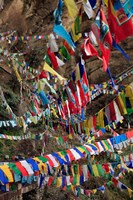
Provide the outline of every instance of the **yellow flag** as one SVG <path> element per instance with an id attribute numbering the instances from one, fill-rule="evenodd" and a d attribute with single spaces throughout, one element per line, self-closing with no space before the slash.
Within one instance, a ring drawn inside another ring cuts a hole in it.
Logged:
<path id="1" fill-rule="evenodd" d="M 37 165 L 38 163 L 39 170 L 41 173 L 43 169 L 44 173 L 47 173 L 47 168 L 46 163 L 43 163 L 39 158 L 35 157 L 31 159 L 35 160 L 37 163 L 38 161 Z"/>
<path id="2" fill-rule="evenodd" d="M 50 72 L 52 74 L 57 76 L 59 80 L 65 80 L 65 78 L 60 75 L 54 70 L 45 62 L 43 69 L 44 70 Z"/>
<path id="3" fill-rule="evenodd" d="M 105 5 L 108 6 L 108 0 L 104 0 Z"/>
<path id="4" fill-rule="evenodd" d="M 38 91 L 39 93 L 42 89 L 43 91 L 43 85 L 44 85 L 42 81 L 40 79 L 38 82 Z"/>
<path id="5" fill-rule="evenodd" d="M 71 185 L 71 189 L 74 193 L 74 187 L 75 186 Z"/>
<path id="6" fill-rule="evenodd" d="M 75 18 L 76 17 L 78 13 L 78 9 L 76 4 L 74 0 L 64 0 L 64 2 L 68 10 L 68 12 L 71 18 Z"/>
<path id="7" fill-rule="evenodd" d="M 20 120 L 21 125 L 23 128 L 24 134 L 26 131 L 26 124 L 24 119 L 21 115 Z"/>
<path id="8" fill-rule="evenodd" d="M 57 114 L 56 115 L 56 111 L 52 106 L 51 111 L 51 113 L 57 118 L 59 118 Z"/>
<path id="9" fill-rule="evenodd" d="M 98 127 L 103 128 L 105 126 L 104 123 L 104 114 L 103 110 L 101 110 L 98 112 L 97 119 L 97 126 L 100 126 Z"/>
<path id="10" fill-rule="evenodd" d="M 76 184 L 77 186 L 80 185 L 80 174 L 77 174 L 77 180 Z"/>
<path id="11" fill-rule="evenodd" d="M 4 173 L 7 177 L 9 181 L 9 182 L 13 182 L 14 181 L 13 176 L 8 166 L 7 165 L 4 165 L 0 166 L 0 168 Z"/>
<path id="12" fill-rule="evenodd" d="M 76 74 L 75 72 L 76 76 L 76 81 L 80 80 L 81 79 L 79 67 L 77 64 L 76 69 Z"/>
<path id="13" fill-rule="evenodd" d="M 129 188 L 127 188 L 129 195 L 130 199 L 133 195 L 133 190 L 132 190 Z"/>
<path id="14" fill-rule="evenodd" d="M 94 164 L 93 166 L 92 164 L 92 171 L 93 169 L 94 176 L 99 177 L 99 173 L 97 167 L 98 166 Z"/>
<path id="15" fill-rule="evenodd" d="M 129 84 L 125 89 L 126 93 L 126 97 L 133 97 L 133 91 L 131 86 Z"/>
<path id="16" fill-rule="evenodd" d="M 117 101 L 118 106 L 121 113 L 123 115 L 127 114 L 127 111 L 125 106 L 120 95 L 118 95 L 116 99 Z"/>
<path id="17" fill-rule="evenodd" d="M 131 86 L 129 86 L 131 85 L 127 86 L 125 90 L 126 90 L 126 97 L 129 97 L 129 100 L 131 104 L 132 109 L 133 107 L 133 90 Z"/>
<path id="18" fill-rule="evenodd" d="M 73 139 L 72 134 L 69 134 L 69 139 Z"/>
<path id="19" fill-rule="evenodd" d="M 57 180 L 57 187 L 61 187 L 62 183 L 62 177 L 58 177 Z"/>
<path id="20" fill-rule="evenodd" d="M 18 72 L 17 68 L 14 64 L 13 68 L 16 75 L 18 81 L 21 82 L 22 80 L 22 79 L 19 73 Z"/>
<path id="21" fill-rule="evenodd" d="M 82 36 L 82 34 L 81 33 L 75 34 L 75 24 L 73 22 L 72 27 L 72 31 L 71 29 L 72 33 L 72 37 L 74 42 L 78 41 Z"/>
<path id="22" fill-rule="evenodd" d="M 37 119 L 35 117 L 31 116 L 30 115 L 30 120 L 35 124 L 37 124 Z"/>
<path id="23" fill-rule="evenodd" d="M 97 189 L 93 189 L 93 190 L 94 195 L 97 191 Z"/>

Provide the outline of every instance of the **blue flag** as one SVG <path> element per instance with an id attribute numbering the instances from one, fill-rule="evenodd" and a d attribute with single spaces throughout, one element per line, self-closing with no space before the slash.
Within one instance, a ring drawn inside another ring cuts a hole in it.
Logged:
<path id="1" fill-rule="evenodd" d="M 88 0 L 90 4 L 93 9 L 96 7 L 96 0 Z"/>
<path id="2" fill-rule="evenodd" d="M 129 61 L 130 61 L 130 58 L 124 51 L 118 44 L 117 45 L 114 39 L 113 40 L 113 44 L 112 44 L 114 48 L 118 50 L 120 52 L 121 52 L 124 57 Z"/>
<path id="3" fill-rule="evenodd" d="M 60 25 L 56 25 L 55 23 L 53 30 L 53 32 L 60 36 L 61 37 L 68 42 L 69 45 L 73 48 L 75 48 L 75 45 L 72 40 L 69 34 L 61 24 Z"/>

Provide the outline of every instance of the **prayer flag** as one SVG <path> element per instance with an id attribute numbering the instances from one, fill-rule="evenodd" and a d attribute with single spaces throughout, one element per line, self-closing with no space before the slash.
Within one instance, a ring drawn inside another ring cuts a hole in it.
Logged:
<path id="1" fill-rule="evenodd" d="M 117 43 L 118 43 L 124 40 L 129 36 L 133 35 L 133 25 L 132 20 L 133 22 L 133 17 L 132 15 L 128 13 L 128 14 L 125 13 L 124 8 L 123 8 L 120 0 L 116 1 L 112 0 L 109 0 L 108 3 L 108 20 L 111 33 L 113 37 L 116 42 Z M 127 11 L 126 8 L 125 10 Z"/>
<path id="2" fill-rule="evenodd" d="M 77 6 L 74 0 L 64 0 L 64 2 L 68 10 L 69 14 L 71 18 L 75 18 L 77 16 L 78 10 Z"/>
<path id="3" fill-rule="evenodd" d="M 63 26 L 61 25 L 54 25 L 53 32 L 60 36 L 61 37 L 65 40 L 66 40 L 69 45 L 73 48 L 75 48 L 75 45 L 72 40 L 70 36 Z"/>
<path id="4" fill-rule="evenodd" d="M 71 35 L 74 42 L 78 41 L 82 36 L 81 32 L 81 28 L 82 14 L 82 9 L 80 8 L 79 12 L 73 24 L 72 25 Z"/>
<path id="5" fill-rule="evenodd" d="M 83 3 L 84 10 L 90 20 L 92 18 L 94 13 L 92 7 L 91 2 L 90 4 L 89 0 L 84 0 Z"/>
<path id="6" fill-rule="evenodd" d="M 92 30 L 94 33 L 96 37 L 99 44 L 100 48 L 102 52 L 103 66 L 104 71 L 108 71 L 107 70 L 109 64 L 110 54 L 112 46 L 112 38 L 109 28 L 107 21 L 103 12 L 101 8 L 100 11 L 99 10 L 96 16 L 95 21 L 92 25 Z"/>

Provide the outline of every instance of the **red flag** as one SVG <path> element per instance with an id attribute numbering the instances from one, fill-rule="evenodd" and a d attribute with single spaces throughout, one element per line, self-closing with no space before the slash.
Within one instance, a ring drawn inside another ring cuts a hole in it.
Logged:
<path id="1" fill-rule="evenodd" d="M 80 97 L 81 101 L 81 106 L 84 107 L 86 106 L 87 102 L 85 96 L 84 91 L 82 87 L 82 85 L 80 81 L 77 82 L 77 83 L 79 90 Z"/>
<path id="2" fill-rule="evenodd" d="M 41 113 L 40 110 L 38 101 L 35 99 L 34 102 L 38 115 Z"/>
<path id="3" fill-rule="evenodd" d="M 93 56 L 99 57 L 98 54 L 97 50 L 96 50 L 90 42 L 90 39 L 88 38 L 86 39 L 85 39 L 84 43 L 81 47 L 82 52 L 83 54 L 83 58 L 84 60 L 88 59 Z"/>
<path id="4" fill-rule="evenodd" d="M 53 51 L 52 53 L 49 47 L 47 52 L 50 60 L 55 71 L 57 70 L 59 66 L 58 67 L 58 63 L 55 55 Z"/>
<path id="5" fill-rule="evenodd" d="M 47 78 L 47 75 L 45 70 L 43 70 L 39 76 L 39 79 Z"/>
<path id="6" fill-rule="evenodd" d="M 74 51 L 70 45 L 65 41 L 64 40 L 63 44 L 69 53 L 70 55 L 74 55 L 75 52 Z"/>
<path id="7" fill-rule="evenodd" d="M 81 78 L 80 82 L 82 87 L 85 99 L 85 106 L 90 100 L 90 96 L 89 85 L 88 81 L 85 67 L 85 63 L 83 59 L 81 57 L 80 63 L 79 61 L 80 74 Z"/>
<path id="8" fill-rule="evenodd" d="M 73 111 L 72 110 L 71 106 L 72 108 L 72 106 L 73 101 L 70 105 L 70 109 L 72 111 L 70 112 L 75 112 L 75 110 L 77 110 L 76 113 L 74 114 L 77 114 L 81 112 L 81 107 L 79 99 L 80 101 L 80 97 L 78 95 L 77 87 L 75 82 L 74 81 L 70 81 L 68 84 L 68 85 L 71 90 L 73 96 L 75 100 L 76 104 L 73 105 L 74 107 Z"/>
<path id="9" fill-rule="evenodd" d="M 52 177 L 49 177 L 47 185 L 49 186 L 53 183 L 54 179 L 54 177 L 50 176 Z"/>
<path id="10" fill-rule="evenodd" d="M 64 111 L 63 106 L 58 106 L 59 115 L 60 115 L 62 119 L 66 120 L 65 112 Z"/>
<path id="11" fill-rule="evenodd" d="M 133 35 L 133 16 L 129 15 L 128 17 L 124 11 L 124 9 L 121 4 L 119 0 L 115 1 L 113 0 L 109 0 L 108 3 L 108 21 L 111 33 L 113 37 L 116 42 L 117 43 L 118 43 L 125 39 L 129 36 Z"/>
<path id="12" fill-rule="evenodd" d="M 102 52 L 103 66 L 104 71 L 106 71 L 108 67 L 109 64 L 110 54 L 112 46 L 112 38 L 109 28 L 107 21 L 104 14 L 102 10 L 100 8 L 100 10 L 97 15 L 94 23 L 92 26 L 92 30 L 94 33 L 99 44 L 100 48 Z"/>
<path id="13" fill-rule="evenodd" d="M 115 114 L 114 104 L 112 100 L 109 105 L 110 115 L 110 117 L 111 121 L 115 121 L 116 119 L 116 112 Z"/>
<path id="14" fill-rule="evenodd" d="M 79 109 L 78 109 L 77 105 L 72 102 L 69 101 L 69 105 L 70 113 L 73 114 L 78 114 L 79 113 Z"/>

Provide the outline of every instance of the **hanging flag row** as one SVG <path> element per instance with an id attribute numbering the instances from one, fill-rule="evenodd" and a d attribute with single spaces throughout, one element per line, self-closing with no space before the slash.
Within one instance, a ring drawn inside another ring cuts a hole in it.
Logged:
<path id="1" fill-rule="evenodd" d="M 65 164 L 66 165 L 70 164 L 73 161 L 79 160 L 86 157 L 88 155 L 97 155 L 102 152 L 105 151 L 114 151 L 115 147 L 117 149 L 121 149 L 125 147 L 131 143 L 133 142 L 133 131 L 131 131 L 121 135 L 113 138 L 110 138 L 106 140 L 101 140 L 100 142 L 96 142 L 93 144 L 89 144 L 87 143 L 82 146 L 71 149 L 66 150 L 59 152 L 54 152 L 51 154 L 49 154 L 39 157 L 30 158 L 26 160 L 19 161 L 5 165 L 0 166 L 0 181 L 3 185 L 7 185 L 9 183 L 13 183 L 16 179 L 16 183 L 17 182 L 21 180 L 23 184 L 24 183 L 28 181 L 28 182 L 34 180 L 34 178 L 43 172 L 47 172 L 53 170 L 52 167 L 57 168 Z M 99 173 L 97 169 L 96 171 L 98 165 L 95 165 L 91 168 L 94 168 L 95 176 L 98 176 Z M 14 174 L 12 172 L 13 170 Z"/>
<path id="2" fill-rule="evenodd" d="M 37 40 L 48 40 L 49 36 L 38 35 L 34 36 L 13 36 L 15 35 L 10 36 L 6 35 L 8 36 L 1 36 L 0 34 L 0 41 L 4 41 L 8 40 L 13 41 L 22 41 Z"/>

